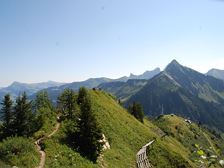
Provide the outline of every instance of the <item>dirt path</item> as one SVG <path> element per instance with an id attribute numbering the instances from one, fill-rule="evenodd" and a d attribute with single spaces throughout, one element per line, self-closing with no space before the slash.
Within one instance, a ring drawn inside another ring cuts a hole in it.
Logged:
<path id="1" fill-rule="evenodd" d="M 98 162 L 100 166 L 100 168 L 108 168 L 108 166 L 106 162 L 105 162 L 103 158 L 104 156 L 101 154 L 98 159 Z"/>
<path id="2" fill-rule="evenodd" d="M 35 142 L 36 147 L 41 156 L 40 158 L 40 162 L 38 167 L 36 168 L 43 168 L 45 163 L 46 158 L 46 154 L 42 148 L 41 147 L 41 142 L 46 138 L 42 137 L 44 138 L 41 138 L 36 141 Z"/>
<path id="3" fill-rule="evenodd" d="M 56 126 L 52 133 L 48 135 L 48 138 L 52 137 L 58 130 L 60 126 L 60 124 L 61 123 L 57 122 Z"/>
<path id="4" fill-rule="evenodd" d="M 56 126 L 52 132 L 46 137 L 43 137 L 39 139 L 36 141 L 35 142 L 36 147 L 41 156 L 40 158 L 40 162 L 38 167 L 36 168 L 44 168 L 46 158 L 46 154 L 44 150 L 45 149 L 42 149 L 41 145 L 43 141 L 47 139 L 47 138 L 51 138 L 55 133 L 57 133 L 58 130 L 60 126 L 60 124 L 61 123 L 57 122 Z"/>

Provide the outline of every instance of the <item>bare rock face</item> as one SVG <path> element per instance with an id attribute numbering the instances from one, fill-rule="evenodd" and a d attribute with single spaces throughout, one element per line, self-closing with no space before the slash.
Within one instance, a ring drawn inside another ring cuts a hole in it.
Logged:
<path id="1" fill-rule="evenodd" d="M 103 150 L 104 151 L 110 149 L 110 145 L 108 141 L 107 142 L 106 138 L 104 134 L 102 134 L 103 139 L 99 141 L 102 142 L 104 144 L 103 147 L 102 151 Z"/>

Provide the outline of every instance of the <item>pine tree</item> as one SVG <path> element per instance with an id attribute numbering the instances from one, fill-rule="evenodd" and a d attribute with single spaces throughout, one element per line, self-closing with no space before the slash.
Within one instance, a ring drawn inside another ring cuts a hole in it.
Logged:
<path id="1" fill-rule="evenodd" d="M 144 116 L 143 108 L 142 107 L 140 103 L 133 102 L 133 104 L 131 104 L 128 108 L 129 112 L 137 119 L 141 122 L 143 122 Z"/>
<path id="2" fill-rule="evenodd" d="M 2 112 L 3 127 L 3 131 L 5 135 L 3 136 L 10 136 L 12 133 L 12 125 L 14 116 L 13 115 L 13 109 L 12 104 L 13 106 L 13 101 L 11 99 L 9 94 L 5 95 L 3 100 L 1 104 L 2 105 L 1 114 Z"/>
<path id="3" fill-rule="evenodd" d="M 91 161 L 96 162 L 98 156 L 99 156 L 103 146 L 103 144 L 100 140 L 102 139 L 102 132 L 97 123 L 93 113 L 90 98 L 85 88 L 81 88 L 79 92 L 78 101 L 80 105 L 81 112 L 80 117 L 78 121 L 78 126 L 77 139 L 76 137 L 79 152 L 84 156 L 91 160 Z"/>
<path id="4" fill-rule="evenodd" d="M 44 125 L 47 125 L 47 121 L 48 123 L 50 119 L 55 120 L 56 120 L 56 114 L 54 108 L 50 99 L 47 92 L 46 91 L 42 91 L 37 93 L 36 98 L 34 103 L 34 107 L 36 116 L 35 118 L 36 128 L 40 128 L 39 129 Z"/>
<path id="5" fill-rule="evenodd" d="M 82 86 L 79 90 L 77 101 L 78 105 L 80 105 L 84 102 L 85 102 L 84 98 L 85 99 L 87 95 L 87 90 L 83 87 Z"/>
<path id="6" fill-rule="evenodd" d="M 45 91 L 42 91 L 38 92 L 35 99 L 35 103 L 34 106 L 35 104 L 35 109 L 37 110 L 43 108 L 48 108 L 52 109 L 53 107 L 52 102 L 50 100 L 48 93 Z"/>
<path id="7" fill-rule="evenodd" d="M 31 135 L 34 131 L 35 127 L 34 129 L 35 122 L 34 124 L 34 115 L 32 111 L 32 102 L 29 102 L 27 99 L 26 93 L 24 92 L 22 96 L 17 97 L 16 101 L 15 110 L 15 120 L 14 124 L 15 130 L 15 134 L 19 136 L 27 136 Z"/>
<path id="8" fill-rule="evenodd" d="M 58 97 L 58 107 L 61 113 L 66 117 L 70 118 L 70 119 L 74 117 L 76 109 L 76 97 L 75 92 L 71 89 L 65 89 L 62 94 Z"/>

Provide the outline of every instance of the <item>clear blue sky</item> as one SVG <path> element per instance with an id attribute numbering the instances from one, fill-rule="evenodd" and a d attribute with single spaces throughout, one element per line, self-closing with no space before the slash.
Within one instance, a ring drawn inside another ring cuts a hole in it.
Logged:
<path id="1" fill-rule="evenodd" d="M 0 86 L 5 86 L 14 81 L 27 82 L 38 82 L 50 80 L 66 82 L 83 80 L 90 77 L 96 77 L 105 76 L 113 78 L 119 77 L 130 73 L 139 74 L 157 67 L 163 68 L 174 58 L 184 65 L 189 66 L 201 72 L 205 72 L 209 69 L 215 67 L 220 69 L 224 69 L 224 3 L 220 0 L 0 0 Z"/>

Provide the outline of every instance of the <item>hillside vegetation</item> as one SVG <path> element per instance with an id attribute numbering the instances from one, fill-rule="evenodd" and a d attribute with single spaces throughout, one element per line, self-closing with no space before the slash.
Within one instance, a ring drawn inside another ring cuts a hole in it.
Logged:
<path id="1" fill-rule="evenodd" d="M 89 91 L 91 97 L 93 108 L 94 113 L 96 117 L 98 123 L 102 129 L 103 134 L 105 135 L 110 144 L 111 148 L 103 152 L 103 157 L 95 164 L 89 161 L 84 158 L 78 153 L 73 150 L 62 141 L 66 137 L 65 132 L 66 125 L 62 123 L 62 127 L 57 135 L 51 139 L 45 141 L 45 149 L 47 154 L 47 158 L 46 167 L 69 167 L 73 166 L 80 167 L 125 167 L 135 167 L 136 161 L 136 155 L 139 149 L 148 142 L 153 139 L 157 139 L 154 149 L 157 151 L 157 149 L 164 149 L 158 153 L 162 155 L 165 150 L 167 155 L 171 158 L 176 160 L 176 161 L 171 160 L 163 157 L 160 158 L 160 161 L 153 159 L 150 162 L 158 167 L 162 167 L 165 165 L 168 167 L 177 167 L 181 165 L 185 167 L 195 167 L 194 163 L 189 159 L 190 153 L 183 145 L 172 137 L 168 137 L 165 139 L 160 138 L 160 132 L 158 127 L 157 127 L 147 120 L 144 121 L 144 124 L 140 122 L 127 112 L 124 108 L 120 106 L 114 98 L 107 93 L 99 91 Z M 175 159 L 177 157 L 178 155 L 178 159 Z"/>
<path id="2" fill-rule="evenodd" d="M 179 141 L 185 148 L 189 150 L 190 154 L 190 159 L 195 163 L 199 165 L 203 163 L 208 167 L 218 167 L 219 165 L 219 161 L 223 159 L 224 157 L 224 140 L 222 139 L 220 134 L 211 133 L 211 132 L 204 128 L 203 128 L 196 124 L 191 122 L 192 121 L 170 114 L 172 115 L 167 115 L 161 116 L 156 119 L 154 123 L 166 133 L 168 137 L 172 137 Z"/>
<path id="3" fill-rule="evenodd" d="M 110 94 L 97 90 L 89 90 L 88 92 L 91 102 L 92 110 L 98 124 L 110 145 L 110 148 L 102 152 L 96 163 L 91 161 L 72 148 L 66 141 L 67 133 L 67 128 L 69 124 L 66 120 L 62 120 L 60 129 L 55 135 L 50 138 L 47 138 L 42 144 L 43 148 L 46 153 L 46 159 L 45 168 L 57 168 L 61 167 L 68 168 L 72 167 L 83 168 L 95 168 L 99 167 L 118 168 L 136 167 L 136 155 L 140 148 L 151 140 L 155 140 L 152 146 L 148 149 L 149 159 L 151 163 L 154 167 L 163 168 L 185 167 L 188 168 L 198 166 L 198 162 L 195 161 L 199 156 L 192 156 L 192 151 L 203 147 L 204 151 L 211 146 L 215 148 L 214 155 L 216 151 L 220 160 L 223 147 L 217 147 L 217 144 L 224 144 L 221 140 L 210 133 L 202 130 L 199 136 L 204 138 L 203 143 L 199 141 L 185 142 L 184 137 L 182 141 L 179 134 L 175 135 L 175 127 L 173 131 L 173 126 L 176 121 L 163 120 L 163 117 L 154 122 L 144 119 L 144 123 L 140 122 L 126 111 Z M 35 136 L 28 138 L 23 137 L 23 139 L 18 142 L 18 149 L 22 148 L 25 144 L 28 144 L 29 150 L 22 150 L 19 153 L 14 151 L 15 147 L 12 142 L 17 141 L 17 137 L 6 139 L 2 142 L 0 142 L 0 151 L 9 151 L 0 153 L 0 167 L 4 164 L 21 167 L 31 167 L 27 165 L 37 166 L 38 164 L 39 158 L 33 142 L 43 129 L 42 137 L 49 133 L 50 133 L 55 124 L 50 117 L 47 122 L 43 122 L 43 125 Z M 185 134 L 185 126 L 183 135 L 189 136 L 187 130 Z M 45 124 L 48 124 L 51 129 L 47 130 Z M 185 120 L 177 117 L 178 121 L 183 121 Z M 165 131 L 168 135 L 163 137 Z M 46 120 L 49 116 L 45 113 Z M 190 145 L 195 143 L 195 148 Z M 188 138 L 193 138 L 194 134 Z M 214 145 L 210 145 L 211 142 Z"/>

